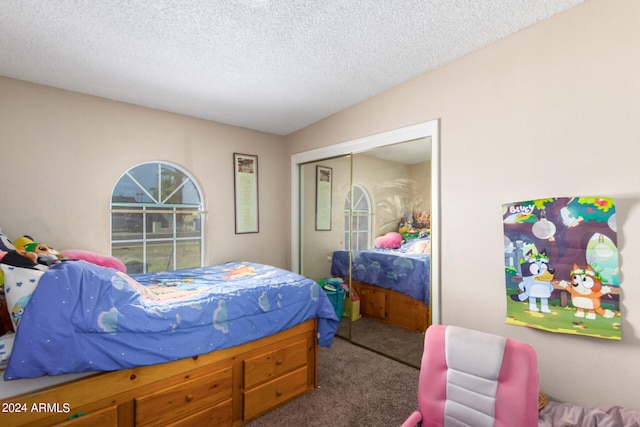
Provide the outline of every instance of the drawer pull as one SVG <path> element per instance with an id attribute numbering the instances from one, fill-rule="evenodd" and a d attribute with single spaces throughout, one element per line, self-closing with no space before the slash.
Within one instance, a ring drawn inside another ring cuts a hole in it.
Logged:
<path id="1" fill-rule="evenodd" d="M 279 390 L 277 390 L 275 394 L 276 394 L 276 397 L 281 397 L 283 394 L 283 392 Z"/>
<path id="2" fill-rule="evenodd" d="M 281 359 L 277 359 L 276 361 L 276 365 L 279 366 L 283 364 L 283 360 Z"/>
<path id="3" fill-rule="evenodd" d="M 185 397 L 185 401 L 189 402 L 193 401 L 194 397 L 192 394 L 187 394 Z"/>

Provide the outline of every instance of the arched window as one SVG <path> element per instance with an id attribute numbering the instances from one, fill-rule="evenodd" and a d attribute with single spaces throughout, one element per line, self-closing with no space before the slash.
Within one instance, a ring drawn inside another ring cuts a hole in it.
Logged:
<path id="1" fill-rule="evenodd" d="M 128 273 L 140 273 L 202 266 L 204 258 L 203 235 L 204 212 L 201 193 L 194 179 L 178 166 L 165 162 L 147 162 L 133 167 L 123 174 L 117 182 L 113 190 L 111 200 L 111 254 L 126 263 Z"/>
<path id="2" fill-rule="evenodd" d="M 369 195 L 364 186 L 358 184 L 354 184 L 345 201 L 345 250 L 351 250 L 356 251 L 368 249 L 370 245 L 371 227 L 371 204 Z"/>

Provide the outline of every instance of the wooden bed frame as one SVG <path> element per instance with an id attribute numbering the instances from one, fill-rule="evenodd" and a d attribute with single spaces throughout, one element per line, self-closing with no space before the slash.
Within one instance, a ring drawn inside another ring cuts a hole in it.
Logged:
<path id="1" fill-rule="evenodd" d="M 198 426 L 203 425 L 238 426 L 300 395 L 317 387 L 318 379 L 317 319 L 312 319 L 278 334 L 235 347 L 169 363 L 98 374 L 0 401 L 2 426 L 48 426 L 52 425 L 68 427 L 87 426 Z"/>
<path id="2" fill-rule="evenodd" d="M 360 299 L 360 314 L 365 317 L 414 331 L 425 332 L 430 322 L 429 309 L 423 301 L 419 301 L 399 292 L 384 288 L 355 281 L 352 281 L 352 286 L 356 293 Z"/>

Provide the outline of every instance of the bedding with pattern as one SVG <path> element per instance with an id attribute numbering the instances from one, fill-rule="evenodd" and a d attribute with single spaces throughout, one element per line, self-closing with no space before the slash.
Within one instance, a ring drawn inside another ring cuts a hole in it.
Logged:
<path id="1" fill-rule="evenodd" d="M 12 352 L 4 377 L 8 380 L 77 372 L 108 371 L 168 362 L 238 345 L 275 334 L 312 318 L 318 318 L 318 343 L 323 346 L 330 346 L 339 323 L 327 296 L 316 282 L 291 272 L 271 266 L 246 262 L 231 262 L 216 266 L 129 276 L 116 270 L 80 261 L 66 261 L 55 265 L 42 274 L 18 323 Z"/>
<path id="2" fill-rule="evenodd" d="M 415 250 L 417 244 L 421 246 L 430 241 L 428 237 L 406 241 L 398 249 L 382 249 L 378 248 L 354 252 L 352 256 L 352 280 L 363 283 L 374 285 L 402 293 L 420 301 L 424 301 L 429 307 L 430 267 L 431 254 Z M 349 251 L 335 251 L 332 256 L 331 274 L 335 276 L 349 277 Z"/>

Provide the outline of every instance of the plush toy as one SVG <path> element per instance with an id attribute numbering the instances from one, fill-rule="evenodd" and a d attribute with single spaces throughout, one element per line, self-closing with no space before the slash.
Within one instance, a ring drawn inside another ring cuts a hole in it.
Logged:
<path id="1" fill-rule="evenodd" d="M 395 249 L 399 248 L 402 242 L 402 235 L 397 232 L 389 232 L 384 235 L 376 238 L 374 243 L 376 248 Z"/>
<path id="2" fill-rule="evenodd" d="M 72 249 L 68 250 L 63 250 L 62 255 L 70 260 L 82 260 L 100 266 L 112 268 L 122 272 L 126 273 L 127 269 L 124 263 L 118 259 L 114 257 L 100 254 L 84 250 L 77 250 Z"/>
<path id="3" fill-rule="evenodd" d="M 36 253 L 38 263 L 50 266 L 59 262 L 65 259 L 65 258 L 61 253 L 56 250 L 51 248 L 47 245 L 43 243 L 38 243 L 32 242 L 24 245 L 24 250 L 30 253 Z"/>
<path id="4" fill-rule="evenodd" d="M 30 237 L 25 235 L 16 239 L 13 243 L 14 249 L 24 249 L 25 245 L 32 243 L 34 243 L 34 240 Z"/>
<path id="5" fill-rule="evenodd" d="M 32 252 L 28 252 L 24 250 L 20 249 L 21 250 L 12 250 L 8 251 L 4 254 L 0 260 L 0 263 L 5 264 L 16 267 L 26 268 L 33 269 L 39 269 L 37 261 L 37 255 Z"/>

